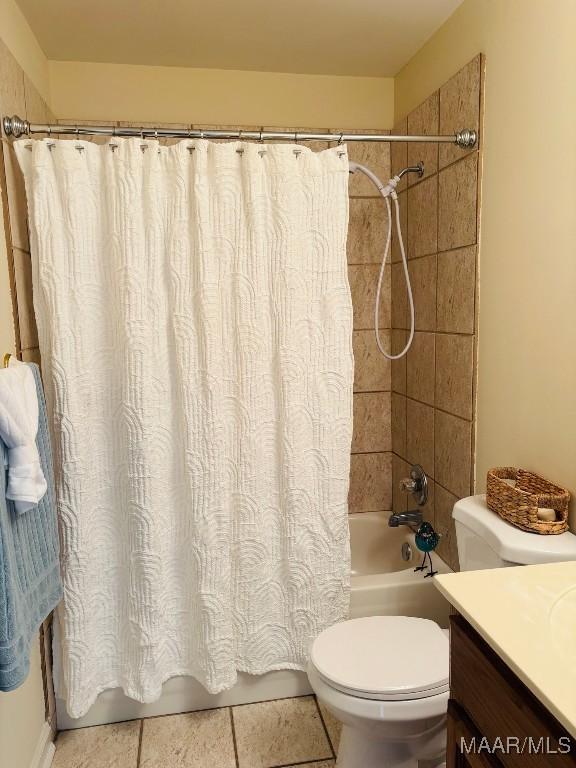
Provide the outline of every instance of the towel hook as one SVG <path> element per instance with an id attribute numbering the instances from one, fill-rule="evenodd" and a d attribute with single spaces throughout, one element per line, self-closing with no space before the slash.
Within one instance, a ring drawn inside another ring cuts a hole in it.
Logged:
<path id="1" fill-rule="evenodd" d="M 11 353 L 5 353 L 4 357 L 3 358 L 3 366 L 4 368 L 8 368 L 10 363 L 10 360 L 12 356 Z"/>

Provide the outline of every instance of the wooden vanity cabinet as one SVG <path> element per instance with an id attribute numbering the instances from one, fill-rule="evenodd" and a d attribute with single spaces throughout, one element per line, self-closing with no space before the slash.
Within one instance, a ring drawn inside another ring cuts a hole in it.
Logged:
<path id="1" fill-rule="evenodd" d="M 447 768 L 553 768 L 576 767 L 576 740 L 572 739 L 563 727 L 461 615 L 452 615 L 451 619 L 450 642 L 450 699 L 448 711 L 447 748 Z"/>

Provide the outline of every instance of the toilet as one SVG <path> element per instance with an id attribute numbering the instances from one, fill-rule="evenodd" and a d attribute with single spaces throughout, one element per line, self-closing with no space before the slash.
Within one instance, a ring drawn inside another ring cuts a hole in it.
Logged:
<path id="1" fill-rule="evenodd" d="M 449 695 L 449 648 L 448 633 L 431 620 L 402 616 L 373 616 L 345 621 L 328 628 L 317 637 L 312 646 L 308 668 L 308 678 L 317 698 L 343 725 L 336 768 L 417 768 L 419 759 L 431 767 L 444 765 L 446 744 L 446 714 Z M 484 496 L 474 496 L 457 501 L 453 510 L 461 571 L 576 560 L 576 536 L 569 532 L 559 535 L 541 536 L 514 528 L 487 508 Z"/>

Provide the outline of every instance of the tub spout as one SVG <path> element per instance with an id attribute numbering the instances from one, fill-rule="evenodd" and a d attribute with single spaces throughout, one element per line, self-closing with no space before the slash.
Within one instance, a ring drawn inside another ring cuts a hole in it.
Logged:
<path id="1" fill-rule="evenodd" d="M 405 513 L 391 514 L 389 518 L 389 527 L 397 527 L 401 525 L 418 526 L 422 523 L 422 512 L 419 510 L 413 510 Z"/>

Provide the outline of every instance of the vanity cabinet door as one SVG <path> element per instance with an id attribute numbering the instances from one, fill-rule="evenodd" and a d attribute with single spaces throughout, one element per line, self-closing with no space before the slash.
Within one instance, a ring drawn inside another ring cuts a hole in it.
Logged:
<path id="1" fill-rule="evenodd" d="M 448 709 L 447 732 L 447 757 L 446 768 L 502 768 L 502 764 L 493 756 L 483 753 L 474 752 L 471 748 L 469 753 L 464 745 L 472 746 L 474 740 L 479 745 L 481 737 L 455 702 L 450 700 Z"/>

